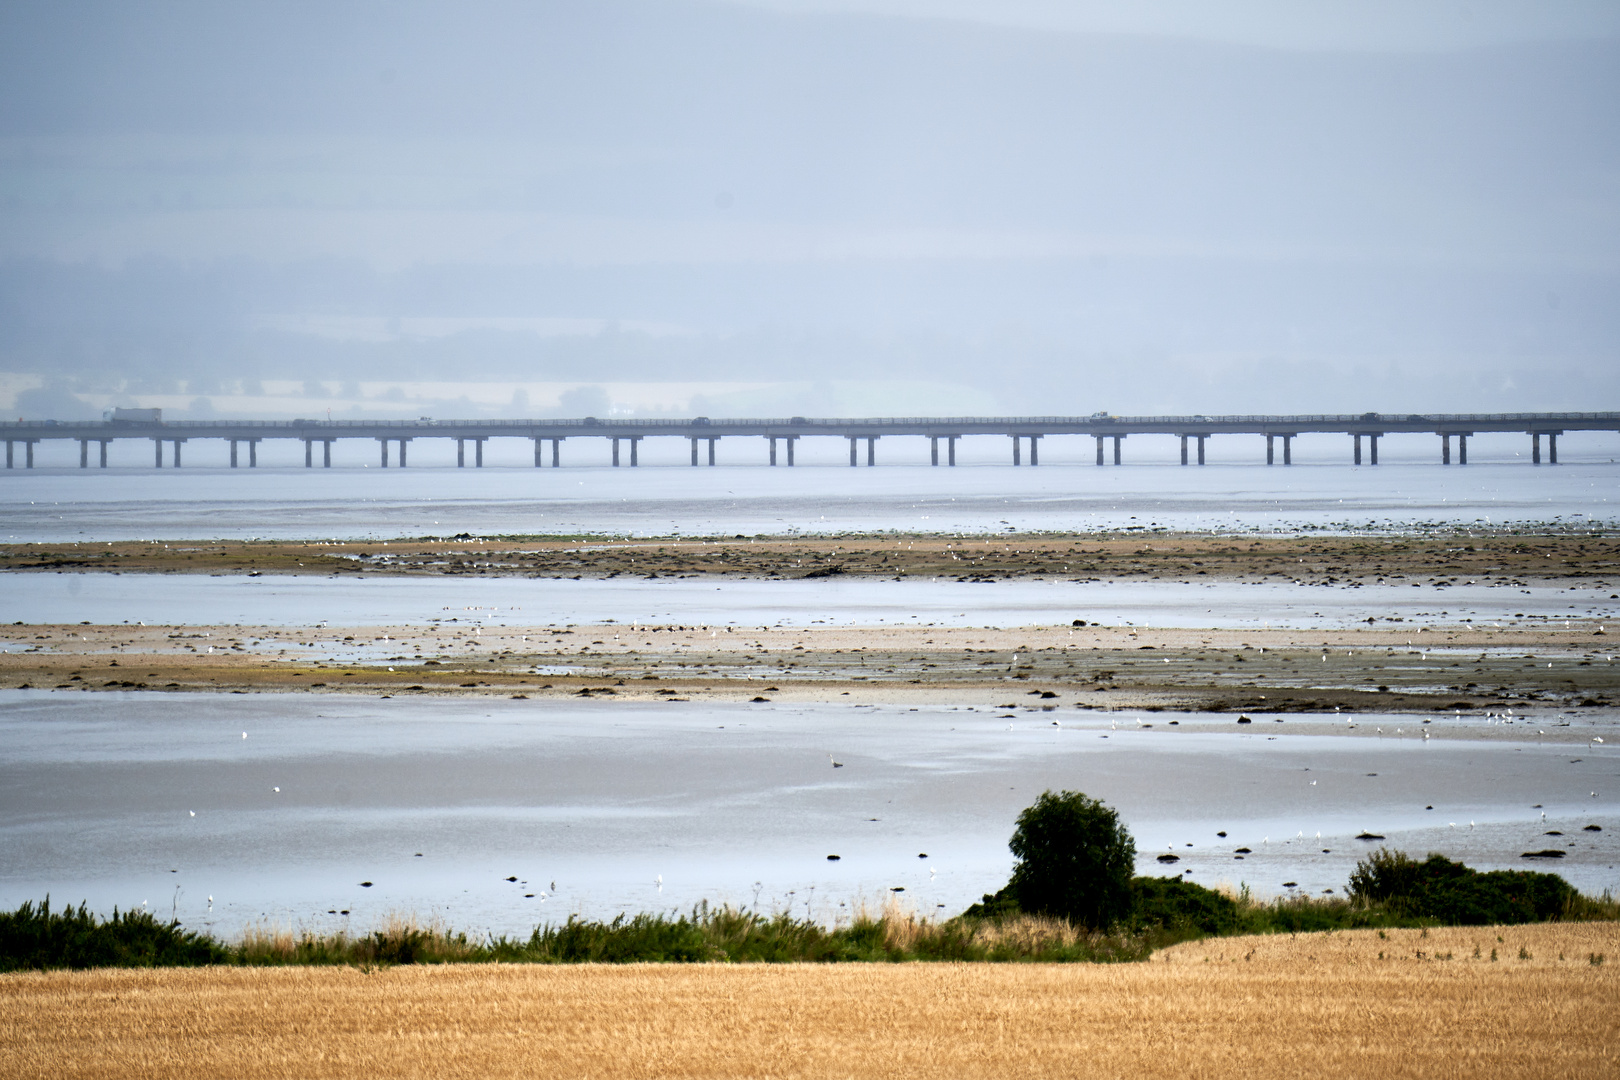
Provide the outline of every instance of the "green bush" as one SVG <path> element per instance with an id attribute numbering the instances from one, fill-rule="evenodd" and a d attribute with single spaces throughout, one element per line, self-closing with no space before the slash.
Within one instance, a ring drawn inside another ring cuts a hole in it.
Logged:
<path id="1" fill-rule="evenodd" d="M 108 920 L 100 920 L 83 905 L 53 913 L 48 895 L 38 907 L 26 900 L 15 912 L 0 912 L 0 971 L 126 967 L 193 966 L 227 962 L 229 952 L 211 939 L 182 929 L 178 922 L 161 923 L 147 911 L 114 912 Z"/>
<path id="2" fill-rule="evenodd" d="M 1194 931 L 1203 934 L 1216 935 L 1233 933 L 1238 924 L 1238 906 L 1229 897 L 1180 878 L 1136 877 L 1131 882 L 1133 899 L 1130 920 L 1134 928 L 1145 929 L 1157 926 L 1173 932 Z"/>
<path id="3" fill-rule="evenodd" d="M 1059 917 L 1092 930 L 1102 930 L 1129 916 L 1131 910 L 1135 844 L 1116 811 L 1080 792 L 1045 792 L 1019 815 L 1009 848 L 1018 860 L 1006 890 L 1026 913 Z"/>
<path id="4" fill-rule="evenodd" d="M 1436 920 L 1445 925 L 1513 924 L 1554 919 L 1563 915 L 1579 894 L 1557 874 L 1525 871 L 1478 871 L 1434 853 L 1420 863 L 1403 853 L 1382 849 L 1358 864 L 1350 879 L 1350 895 L 1360 902 L 1381 904 L 1394 914 Z"/>

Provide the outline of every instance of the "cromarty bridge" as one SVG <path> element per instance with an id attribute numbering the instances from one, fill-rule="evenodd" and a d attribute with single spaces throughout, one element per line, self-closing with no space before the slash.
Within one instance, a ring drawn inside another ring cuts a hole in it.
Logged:
<path id="1" fill-rule="evenodd" d="M 423 439 L 455 440 L 458 466 L 467 466 L 469 442 L 473 467 L 483 466 L 484 443 L 491 439 L 531 439 L 535 466 L 561 466 L 561 443 L 571 439 L 608 439 L 612 465 L 637 466 L 639 442 L 650 437 L 690 439 L 692 465 L 716 465 L 715 444 L 723 438 L 759 438 L 767 443 L 769 465 L 778 465 L 778 447 L 785 449 L 785 465 L 794 465 L 796 441 L 805 438 L 847 438 L 850 466 L 876 464 L 879 439 L 917 436 L 930 440 L 932 465 L 957 465 L 957 441 L 967 435 L 1001 435 L 1010 438 L 1011 463 L 1038 465 L 1040 439 L 1063 436 L 1094 437 L 1098 464 L 1121 463 L 1123 441 L 1131 435 L 1167 435 L 1180 437 L 1180 463 L 1204 465 L 1206 441 L 1216 436 L 1262 436 L 1266 465 L 1280 464 L 1292 464 L 1292 440 L 1303 433 L 1347 435 L 1350 461 L 1362 465 L 1365 443 L 1370 465 L 1378 465 L 1379 439 L 1398 433 L 1438 436 L 1438 461 L 1449 466 L 1456 439 L 1456 464 L 1467 465 L 1468 438 L 1480 432 L 1519 432 L 1529 436 L 1532 464 L 1542 464 L 1542 439 L 1546 439 L 1548 464 L 1557 464 L 1557 438 L 1568 431 L 1620 431 L 1620 412 L 1582 413 L 1283 415 L 1210 416 L 956 417 L 840 419 L 649 419 L 615 418 L 480 420 L 162 420 L 159 410 L 115 410 L 102 421 L 21 421 L 0 423 L 8 470 L 16 467 L 15 448 L 21 444 L 25 468 L 34 468 L 35 445 L 47 440 L 78 440 L 80 468 L 90 468 L 91 444 L 97 444 L 99 467 L 107 467 L 108 445 L 119 439 L 151 440 L 155 467 L 164 467 L 164 443 L 171 445 L 170 467 L 180 468 L 184 443 L 214 438 L 230 443 L 230 467 L 238 467 L 244 445 L 246 467 L 257 467 L 257 445 L 264 440 L 302 440 L 305 467 L 331 467 L 333 443 L 346 438 L 377 441 L 381 467 L 390 467 L 390 444 L 398 445 L 393 464 L 405 468 L 409 443 Z"/>

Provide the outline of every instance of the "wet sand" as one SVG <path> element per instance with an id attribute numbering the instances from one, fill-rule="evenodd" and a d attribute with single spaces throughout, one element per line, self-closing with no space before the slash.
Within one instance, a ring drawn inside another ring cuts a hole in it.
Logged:
<path id="1" fill-rule="evenodd" d="M 614 541 L 595 537 L 471 537 L 383 541 L 199 541 L 26 544 L 0 545 L 0 570 L 231 574 L 405 574 L 611 578 L 623 575 L 654 577 L 810 578 L 840 575 L 937 578 L 974 581 L 1031 578 L 1074 580 L 1272 581 L 1328 584 L 1406 581 L 1436 586 L 1478 583 L 1521 586 L 1559 581 L 1601 586 L 1620 585 L 1620 537 L 1582 532 L 1534 534 L 1464 530 L 1460 527 L 1432 535 L 1390 537 L 1345 535 L 1227 537 L 1204 534 L 1032 534 L 968 537 L 919 533 L 822 537 L 748 537 Z"/>
<path id="2" fill-rule="evenodd" d="M 459 623 L 425 627 L 15 626 L 0 661 L 0 687 L 57 690 L 183 690 L 444 695 L 602 696 L 630 700 L 664 697 L 822 701 L 1015 703 L 1096 709 L 1292 712 L 1600 711 L 1620 702 L 1620 676 L 1607 629 L 1591 619 L 1571 619 L 1552 626 L 1201 630 L 1118 627 L 951 627 L 499 626 Z"/>

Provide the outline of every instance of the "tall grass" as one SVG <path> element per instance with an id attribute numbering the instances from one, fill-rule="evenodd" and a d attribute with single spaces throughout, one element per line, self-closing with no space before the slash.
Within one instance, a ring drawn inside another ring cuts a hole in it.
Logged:
<path id="1" fill-rule="evenodd" d="M 537 927 L 528 937 L 471 938 L 440 923 L 396 915 L 371 932 L 324 934 L 269 924 L 252 925 L 231 944 L 158 921 L 146 913 L 117 913 L 103 921 L 82 906 L 53 913 L 48 902 L 0 914 L 0 970 L 222 964 L 249 966 L 383 966 L 413 964 L 500 963 L 529 964 L 626 963 L 806 963 L 942 961 L 973 962 L 1109 963 L 1143 961 L 1158 949 L 1199 938 L 1240 934 L 1286 934 L 1362 928 L 1414 928 L 1441 924 L 1356 897 L 1287 897 L 1263 900 L 1228 888 L 1221 891 L 1232 912 L 1215 931 L 1186 922 L 1122 924 L 1107 932 L 1090 932 L 1063 919 L 1013 912 L 987 917 L 928 918 L 892 900 L 878 911 L 858 905 L 847 923 L 829 927 L 790 915 L 699 903 L 687 914 L 641 914 L 604 921 L 578 918 Z M 1564 921 L 1620 921 L 1620 901 L 1574 895 L 1561 915 Z"/>

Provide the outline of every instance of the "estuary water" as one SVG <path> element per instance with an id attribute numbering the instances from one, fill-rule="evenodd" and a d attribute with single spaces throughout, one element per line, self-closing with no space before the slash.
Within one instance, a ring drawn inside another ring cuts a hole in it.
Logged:
<path id="1" fill-rule="evenodd" d="M 1620 764 L 1611 717 L 1605 745 L 1591 744 L 1592 723 L 1543 741 L 1532 730 L 1485 739 L 1466 722 L 1433 725 L 1433 740 L 1373 733 L 1400 718 L 1363 717 L 1353 733 L 1301 734 L 1267 723 L 1237 734 L 1228 718 L 1153 713 L 1149 729 L 1115 718 L 962 708 L 336 698 L 0 691 L 0 909 L 45 895 L 106 910 L 140 904 L 230 937 L 252 922 L 362 930 L 394 912 L 441 917 L 457 930 L 519 934 L 548 919 L 687 908 L 703 900 L 806 913 L 829 922 L 858 904 L 899 899 L 922 913 L 953 913 L 1004 883 L 1012 862 L 1005 845 L 1017 813 L 1045 788 L 1083 790 L 1117 807 L 1138 841 L 1140 872 L 1251 886 L 1260 895 L 1343 888 L 1353 863 L 1378 843 L 1354 839 L 1366 830 L 1414 853 L 1436 849 L 1480 867 L 1527 867 L 1521 852 L 1556 847 L 1567 853 L 1553 868 L 1587 892 L 1620 887 Z"/>
<path id="2" fill-rule="evenodd" d="M 1117 468 L 1055 463 L 1038 467 L 894 465 L 876 468 L 731 466 L 726 468 L 654 467 L 343 469 L 43 469 L 0 472 L 0 539 L 43 541 L 224 538 L 389 538 L 455 534 L 736 535 L 894 531 L 974 534 L 1056 530 L 1400 531 L 1426 526 L 1615 525 L 1620 507 L 1620 468 L 1608 459 L 1564 457 L 1568 465 L 1533 467 L 1518 460 L 1461 467 L 1394 459 L 1375 468 L 1328 463 L 1273 467 L 1245 463 L 1191 467 L 1151 464 Z"/>
<path id="3" fill-rule="evenodd" d="M 493 626 L 623 624 L 918 626 L 1066 626 L 1076 619 L 1107 625 L 1218 628 L 1329 628 L 1378 623 L 1519 625 L 1560 619 L 1615 618 L 1620 608 L 1609 583 L 1574 587 L 1347 585 L 1015 580 L 975 583 L 950 580 L 837 578 L 809 580 L 597 579 L 434 577 L 319 577 L 25 572 L 0 576 L 0 622 L 252 626 L 401 626 L 455 620 Z"/>

